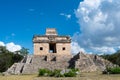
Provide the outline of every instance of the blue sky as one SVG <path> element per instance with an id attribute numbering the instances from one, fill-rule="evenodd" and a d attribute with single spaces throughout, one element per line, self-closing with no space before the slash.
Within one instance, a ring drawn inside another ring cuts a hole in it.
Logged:
<path id="1" fill-rule="evenodd" d="M 77 19 L 75 16 L 74 10 L 78 7 L 80 0 L 0 0 L 0 29 L 1 27 L 0 34 L 0 41 L 2 41 L 5 43 L 13 42 L 16 44 L 18 44 L 24 47 L 29 48 L 31 53 L 32 53 L 32 38 L 34 34 L 44 34 L 47 27 L 50 28 L 56 28 L 59 34 L 62 35 L 64 34 L 67 35 L 73 36 L 74 33 L 78 31 L 79 31 L 79 24 L 77 23 Z M 67 18 L 66 14 L 67 15 L 71 15 L 70 18 Z"/>
<path id="2" fill-rule="evenodd" d="M 73 53 L 77 53 L 81 51 L 91 54 L 92 53 L 97 54 L 101 54 L 105 53 L 109 54 L 114 53 L 119 49 L 120 49 L 120 25 L 120 1 L 118 0 L 0 0 L 0 45 L 6 46 L 8 50 L 12 51 L 12 52 L 19 49 L 23 47 L 30 49 L 30 53 L 33 53 L 32 37 L 36 34 L 45 34 L 45 29 L 48 28 L 56 28 L 59 34 L 62 35 L 70 35 L 72 39 L 72 41 L 71 45 L 72 49 L 71 52 Z"/>

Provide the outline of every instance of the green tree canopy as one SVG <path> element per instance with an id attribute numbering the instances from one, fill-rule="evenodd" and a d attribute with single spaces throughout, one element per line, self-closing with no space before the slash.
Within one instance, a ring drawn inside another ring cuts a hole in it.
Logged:
<path id="1" fill-rule="evenodd" d="M 18 62 L 22 60 L 23 58 L 23 56 L 18 54 L 14 54 L 14 53 L 7 50 L 6 47 L 2 46 L 0 46 L 0 72 L 3 72 L 7 70 L 10 66 L 16 62 Z"/>
<path id="2" fill-rule="evenodd" d="M 111 62 L 120 66 L 120 51 L 119 49 L 116 53 L 110 54 L 102 55 L 102 57 L 110 61 Z"/>
<path id="3" fill-rule="evenodd" d="M 29 49 L 22 47 L 23 48 L 19 51 L 21 55 L 25 56 L 28 55 L 29 52 L 28 51 Z"/>

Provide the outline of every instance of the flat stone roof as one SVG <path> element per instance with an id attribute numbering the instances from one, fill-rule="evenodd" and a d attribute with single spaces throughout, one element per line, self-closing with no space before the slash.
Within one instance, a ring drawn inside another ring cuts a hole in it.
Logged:
<path id="1" fill-rule="evenodd" d="M 70 43 L 71 41 L 71 40 L 70 36 L 66 35 L 57 35 L 57 32 L 55 28 L 47 28 L 46 30 L 46 34 L 44 35 L 34 35 L 33 38 L 33 42 L 36 43 L 48 43 L 52 42 L 59 43 Z M 37 38 L 43 37 L 47 37 L 49 39 L 47 40 L 42 40 L 38 39 L 40 40 L 35 39 L 35 38 L 39 37 Z M 57 40 L 54 38 L 67 38 L 65 39 Z"/>
<path id="2" fill-rule="evenodd" d="M 38 37 L 47 37 L 51 36 L 56 37 L 71 37 L 68 35 L 34 35 L 33 38 Z"/>

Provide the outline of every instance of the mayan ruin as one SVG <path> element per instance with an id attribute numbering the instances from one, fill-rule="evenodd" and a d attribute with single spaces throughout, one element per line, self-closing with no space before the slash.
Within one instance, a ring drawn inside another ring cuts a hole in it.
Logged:
<path id="1" fill-rule="evenodd" d="M 99 70 L 100 71 L 104 70 L 106 66 L 106 64 L 112 66 L 112 64 L 108 61 L 107 61 L 100 57 L 96 55 L 87 54 L 82 52 L 80 52 L 76 55 L 72 55 L 71 52 L 71 38 L 68 36 L 61 36 L 57 33 L 56 29 L 52 28 L 47 28 L 46 30 L 46 34 L 44 35 L 34 35 L 33 38 L 33 43 L 34 53 L 33 55 L 29 55 L 25 56 L 23 60 L 22 61 L 18 63 L 14 63 L 6 72 L 6 73 L 11 74 L 31 74 L 38 73 L 38 70 L 41 69 L 46 68 L 52 70 L 57 69 L 61 69 L 73 68 L 77 68 L 81 70 L 81 72 L 90 72 Z"/>
<path id="2" fill-rule="evenodd" d="M 0 0 L 0 58 L 0 80 L 120 80 L 120 0 Z"/>
<path id="3" fill-rule="evenodd" d="M 49 60 L 50 60 L 48 56 L 51 55 L 56 56 L 54 58 L 55 60 L 59 60 L 60 55 L 61 56 L 68 56 L 66 57 L 71 56 L 70 51 L 71 53 L 71 40 L 69 36 L 62 36 L 58 35 L 56 29 L 52 28 L 51 30 L 51 28 L 47 28 L 46 30 L 46 34 L 44 35 L 35 35 L 33 38 L 34 51 L 34 55 L 44 56 L 42 55 L 46 56 L 46 59 Z M 58 55 L 59 57 L 57 57 Z"/>

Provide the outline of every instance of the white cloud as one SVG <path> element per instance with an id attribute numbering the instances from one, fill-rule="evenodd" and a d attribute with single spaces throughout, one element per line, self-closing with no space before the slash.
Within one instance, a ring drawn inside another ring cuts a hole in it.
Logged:
<path id="1" fill-rule="evenodd" d="M 69 19 L 71 18 L 71 15 L 69 14 L 65 16 Z"/>
<path id="2" fill-rule="evenodd" d="M 77 42 L 72 42 L 71 45 L 71 53 L 73 54 L 77 54 L 79 52 L 85 52 L 85 50 L 79 46 Z"/>
<path id="3" fill-rule="evenodd" d="M 120 46 L 118 46 L 118 49 L 120 49 Z"/>
<path id="4" fill-rule="evenodd" d="M 17 51 L 21 49 L 21 46 L 20 45 L 16 45 L 12 42 L 6 44 L 6 48 L 10 51 L 13 52 Z"/>
<path id="5" fill-rule="evenodd" d="M 89 8 L 94 9 L 98 8 L 102 0 L 85 0 L 79 4 L 82 6 L 85 6 Z"/>
<path id="6" fill-rule="evenodd" d="M 93 47 L 93 49 L 97 52 L 105 54 L 103 53 L 110 53 L 108 54 L 115 53 L 117 51 L 112 47 L 108 47 L 104 46 L 102 47 Z"/>
<path id="7" fill-rule="evenodd" d="M 19 45 L 17 45 L 12 42 L 5 44 L 4 42 L 0 41 L 0 46 L 6 46 L 6 49 L 12 52 L 13 52 L 17 51 L 21 49 L 21 46 Z"/>
<path id="8" fill-rule="evenodd" d="M 78 22 L 80 26 L 80 29 L 81 33 L 75 33 L 73 37 L 73 41 L 77 41 L 79 45 L 85 49 L 98 53 L 101 51 L 102 52 L 111 53 L 109 52 L 114 52 L 116 47 L 118 47 L 120 44 L 120 25 L 120 1 L 118 0 L 85 0 L 79 3 L 78 9 L 75 10 L 75 14 L 78 19 Z"/>
<path id="9" fill-rule="evenodd" d="M 4 42 L 0 41 L 0 46 L 5 46 Z"/>
<path id="10" fill-rule="evenodd" d="M 32 12 L 36 10 L 34 9 L 30 8 L 32 9 L 27 9 Z"/>
<path id="11" fill-rule="evenodd" d="M 71 19 L 71 14 L 60 13 L 61 16 L 65 16 L 66 18 L 67 19 Z"/>
<path id="12" fill-rule="evenodd" d="M 15 33 L 12 33 L 11 36 L 15 36 Z"/>

